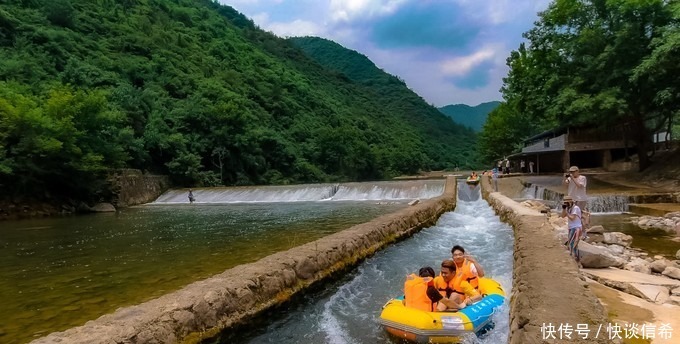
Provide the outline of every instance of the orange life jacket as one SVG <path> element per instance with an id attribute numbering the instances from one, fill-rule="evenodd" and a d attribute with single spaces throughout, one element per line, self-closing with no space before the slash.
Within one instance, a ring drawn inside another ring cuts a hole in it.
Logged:
<path id="1" fill-rule="evenodd" d="M 456 274 L 454 280 L 464 280 L 468 282 L 473 288 L 478 289 L 479 284 L 478 280 L 478 276 L 471 271 L 473 263 L 465 259 L 460 267 L 457 267 Z M 455 288 L 458 290 L 460 288 Z"/>
<path id="2" fill-rule="evenodd" d="M 434 280 L 434 286 L 439 292 L 443 297 L 449 298 L 452 293 L 464 294 L 458 290 L 461 288 L 455 288 L 455 278 L 447 283 L 442 276 L 437 276 Z"/>
<path id="3" fill-rule="evenodd" d="M 432 281 L 432 278 L 428 277 L 423 278 L 411 273 L 407 278 L 404 284 L 405 306 L 408 307 L 430 312 L 434 311 L 434 305 L 427 294 L 428 283 Z"/>

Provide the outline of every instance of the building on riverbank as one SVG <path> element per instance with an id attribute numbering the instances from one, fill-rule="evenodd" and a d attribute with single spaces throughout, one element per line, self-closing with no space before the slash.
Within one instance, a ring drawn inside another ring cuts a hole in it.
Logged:
<path id="1" fill-rule="evenodd" d="M 533 161 L 537 173 L 566 171 L 571 165 L 576 165 L 582 168 L 602 168 L 608 171 L 629 171 L 637 169 L 636 162 L 627 158 L 636 152 L 636 144 L 633 138 L 634 133 L 630 125 L 621 124 L 613 127 L 601 128 L 595 128 L 591 126 L 565 126 L 543 132 L 524 140 L 524 146 L 521 151 L 508 157 L 513 162 L 515 166 L 519 166 L 519 161 L 524 160 L 528 164 Z M 660 132 L 653 135 L 650 140 L 661 147 L 669 147 L 670 137 L 664 132 Z"/>

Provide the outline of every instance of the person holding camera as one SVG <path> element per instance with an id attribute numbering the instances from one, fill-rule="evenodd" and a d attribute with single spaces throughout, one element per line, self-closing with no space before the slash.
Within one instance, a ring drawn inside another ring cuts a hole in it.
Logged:
<path id="1" fill-rule="evenodd" d="M 566 217 L 568 224 L 568 237 L 567 246 L 571 255 L 579 262 L 578 246 L 581 236 L 582 225 L 581 218 L 581 210 L 574 200 L 571 196 L 565 196 L 563 200 L 561 217 Z"/>

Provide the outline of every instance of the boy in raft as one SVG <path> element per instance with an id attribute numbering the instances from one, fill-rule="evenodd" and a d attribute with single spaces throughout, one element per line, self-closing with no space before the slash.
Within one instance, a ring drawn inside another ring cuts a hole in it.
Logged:
<path id="1" fill-rule="evenodd" d="M 437 306 L 437 311 L 454 310 L 459 310 L 474 302 L 480 300 L 483 296 L 469 282 L 457 276 L 456 272 L 457 270 L 455 262 L 447 259 L 441 263 L 441 275 L 434 279 L 434 286 L 443 297 L 439 302 Z"/>
<path id="2" fill-rule="evenodd" d="M 471 256 L 465 254 L 465 249 L 459 245 L 454 245 L 451 251 L 452 258 L 456 265 L 457 278 L 468 281 L 476 290 L 478 287 L 478 278 L 484 277 L 485 274 L 483 269 L 479 263 Z"/>
<path id="3" fill-rule="evenodd" d="M 414 308 L 428 312 L 432 312 L 436 310 L 436 304 L 443 298 L 440 294 L 434 287 L 433 281 L 435 274 L 434 269 L 428 266 L 420 269 L 418 276 L 412 274 L 408 276 L 404 285 L 404 303 L 406 307 Z"/>

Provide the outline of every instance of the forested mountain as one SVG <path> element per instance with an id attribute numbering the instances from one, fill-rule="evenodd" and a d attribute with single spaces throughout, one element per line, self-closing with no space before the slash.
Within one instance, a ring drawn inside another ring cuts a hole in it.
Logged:
<path id="1" fill-rule="evenodd" d="M 410 89 L 402 80 L 381 70 L 365 56 L 355 51 L 346 48 L 330 40 L 316 37 L 298 37 L 289 39 L 309 56 L 323 66 L 337 73 L 342 77 L 360 85 L 360 89 L 364 96 L 374 99 L 380 104 L 381 111 L 408 125 L 426 144 L 423 146 L 426 156 L 434 159 L 434 162 L 439 162 L 435 168 L 443 168 L 456 166 L 471 167 L 476 163 L 476 159 L 474 146 L 475 136 L 474 132 L 444 116 L 435 108 Z"/>
<path id="2" fill-rule="evenodd" d="M 480 132 L 489 114 L 500 105 L 500 101 L 492 101 L 490 102 L 482 103 L 474 107 L 464 104 L 455 104 L 449 105 L 439 108 L 440 111 L 453 119 L 454 121 L 472 129 L 476 132 Z"/>
<path id="3" fill-rule="evenodd" d="M 474 160 L 469 153 L 475 134 L 454 124 L 405 87 L 403 82 L 376 69 L 360 79 L 355 74 L 331 69 L 305 55 L 293 42 L 281 39 L 256 27 L 253 22 L 233 9 L 209 0 L 5 0 L 0 8 L 0 185 L 5 195 L 53 192 L 82 198 L 101 188 L 102 176 L 113 168 L 132 167 L 170 175 L 178 185 L 233 185 L 379 179 L 403 173 L 450 167 Z M 375 67 L 366 59 L 361 65 Z"/>

